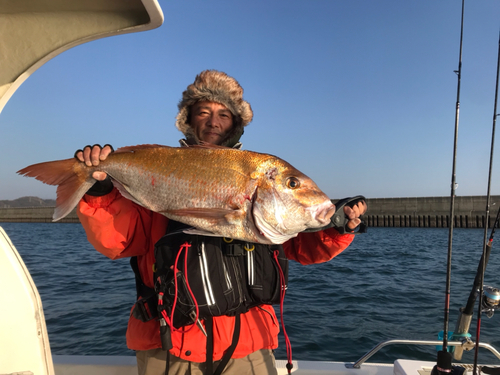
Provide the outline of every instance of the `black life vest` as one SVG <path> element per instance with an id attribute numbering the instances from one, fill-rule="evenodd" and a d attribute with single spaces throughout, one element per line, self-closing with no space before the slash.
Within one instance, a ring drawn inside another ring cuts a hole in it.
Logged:
<path id="1" fill-rule="evenodd" d="M 158 318 L 160 323 L 160 335 L 163 349 L 167 350 L 166 373 L 169 369 L 169 351 L 172 347 L 170 327 L 177 329 L 195 323 L 202 329 L 200 320 L 204 320 L 207 338 L 206 345 L 206 374 L 220 375 L 231 357 L 239 340 L 240 326 L 240 314 L 247 312 L 250 308 L 264 304 L 282 304 L 285 290 L 288 282 L 288 261 L 281 245 L 266 245 L 225 238 L 185 234 L 186 225 L 170 220 L 166 234 L 155 245 L 154 290 L 146 286 L 141 280 L 136 257 L 131 257 L 131 264 L 135 274 L 138 299 L 132 312 L 135 318 L 145 321 Z M 231 344 L 225 353 L 214 372 L 213 367 L 213 317 L 223 315 L 235 316 L 235 326 Z M 282 320 L 283 329 L 288 348 L 289 344 Z"/>
<path id="2" fill-rule="evenodd" d="M 197 315 L 199 320 L 225 315 L 232 316 L 247 312 L 250 308 L 264 304 L 280 304 L 280 288 L 286 288 L 288 280 L 288 261 L 281 245 L 265 245 L 224 238 L 186 234 L 182 230 L 188 226 L 170 220 L 167 232 L 155 245 L 155 255 L 156 259 L 154 277 L 156 294 L 160 296 L 158 310 L 160 317 L 165 314 L 172 320 L 172 310 L 175 304 L 172 325 L 177 328 L 195 323 Z"/>

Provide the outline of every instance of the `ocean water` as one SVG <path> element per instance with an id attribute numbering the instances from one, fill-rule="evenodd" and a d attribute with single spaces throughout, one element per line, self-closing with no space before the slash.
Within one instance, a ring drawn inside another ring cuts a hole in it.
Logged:
<path id="1" fill-rule="evenodd" d="M 434 340 L 443 328 L 448 230 L 444 228 L 370 228 L 366 234 L 358 235 L 348 249 L 328 263 L 306 266 L 291 262 L 288 291 L 285 299 L 284 320 L 292 345 L 294 359 L 340 361 L 355 361 L 379 342 L 392 339 Z M 95 251 L 87 241 L 80 224 L 25 223 L 1 223 L 18 250 L 31 273 L 41 295 L 53 354 L 80 355 L 135 355 L 125 345 L 125 333 L 130 309 L 135 299 L 134 277 L 127 259 L 112 261 Z M 481 254 L 484 231 L 480 229 L 455 229 L 453 237 L 453 260 L 451 286 L 450 330 L 454 330 L 459 307 L 465 305 L 471 289 Z M 369 360 L 376 362 L 392 361 L 397 358 L 436 361 L 436 350 L 432 346 L 387 346 Z M 482 314 L 481 340 L 500 348 L 500 311 L 489 318 Z M 485 284 L 500 287 L 500 254 L 494 243 L 485 278 Z M 498 359 L 483 348 L 479 353 L 479 363 L 499 363 Z M 283 338 L 280 334 L 280 346 L 275 355 L 283 360 L 286 356 Z M 463 362 L 473 363 L 473 352 L 465 352 Z M 474 338 L 477 324 L 475 311 L 470 331 Z"/>

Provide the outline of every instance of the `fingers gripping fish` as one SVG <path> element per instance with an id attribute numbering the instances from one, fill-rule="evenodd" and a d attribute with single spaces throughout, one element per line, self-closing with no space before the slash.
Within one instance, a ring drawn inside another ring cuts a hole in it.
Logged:
<path id="1" fill-rule="evenodd" d="M 156 145 L 142 145 L 121 148 L 111 154 L 97 166 L 87 166 L 74 158 L 35 164 L 18 171 L 22 175 L 35 178 L 47 184 L 58 186 L 56 205 L 53 220 L 57 221 L 69 214 L 96 180 L 91 175 L 96 171 L 103 171 L 109 175 L 114 185 L 123 196 L 148 209 L 189 225 L 204 233 L 261 243 L 282 243 L 307 229 L 323 227 L 328 224 L 336 208 L 311 179 L 280 158 L 267 154 L 238 150 L 205 144 L 200 146 L 184 147 L 172 147 Z"/>

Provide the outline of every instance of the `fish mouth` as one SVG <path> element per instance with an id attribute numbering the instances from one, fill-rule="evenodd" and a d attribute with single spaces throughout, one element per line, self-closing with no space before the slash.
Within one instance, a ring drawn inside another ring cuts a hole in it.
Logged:
<path id="1" fill-rule="evenodd" d="M 335 205 L 329 200 L 328 200 L 318 205 L 312 206 L 306 209 L 311 215 L 314 220 L 319 223 L 318 227 L 329 225 L 331 217 L 335 214 Z"/>

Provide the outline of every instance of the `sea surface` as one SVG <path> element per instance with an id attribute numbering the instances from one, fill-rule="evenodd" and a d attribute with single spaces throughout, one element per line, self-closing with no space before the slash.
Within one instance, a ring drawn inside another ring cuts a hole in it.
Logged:
<path id="1" fill-rule="evenodd" d="M 354 361 L 382 341 L 392 339 L 435 340 L 443 327 L 448 241 L 448 228 L 369 228 L 366 234 L 358 235 L 348 249 L 328 263 L 306 266 L 291 262 L 289 286 L 285 300 L 284 315 L 286 330 L 291 340 L 294 360 Z M 125 334 L 130 309 L 135 299 L 134 276 L 127 259 L 112 261 L 95 251 L 88 242 L 80 224 L 26 223 L 1 223 L 28 267 L 41 295 L 53 354 L 66 355 L 135 355 L 126 347 Z M 464 306 L 471 290 L 481 254 L 484 234 L 484 229 L 455 229 L 453 233 L 450 324 L 450 330 L 454 330 L 459 307 Z M 392 361 L 397 358 L 436 361 L 435 346 L 387 346 L 369 360 L 375 362 Z M 489 318 L 483 313 L 481 327 L 481 340 L 500 348 L 500 311 Z M 485 284 L 500 287 L 500 253 L 495 241 L 485 277 Z M 499 363 L 498 359 L 482 348 L 479 352 L 479 363 Z M 275 356 L 283 360 L 286 356 L 284 341 L 280 333 L 281 344 Z M 474 338 L 477 326 L 475 310 L 470 332 Z M 464 362 L 473 363 L 473 352 L 465 352 Z"/>

